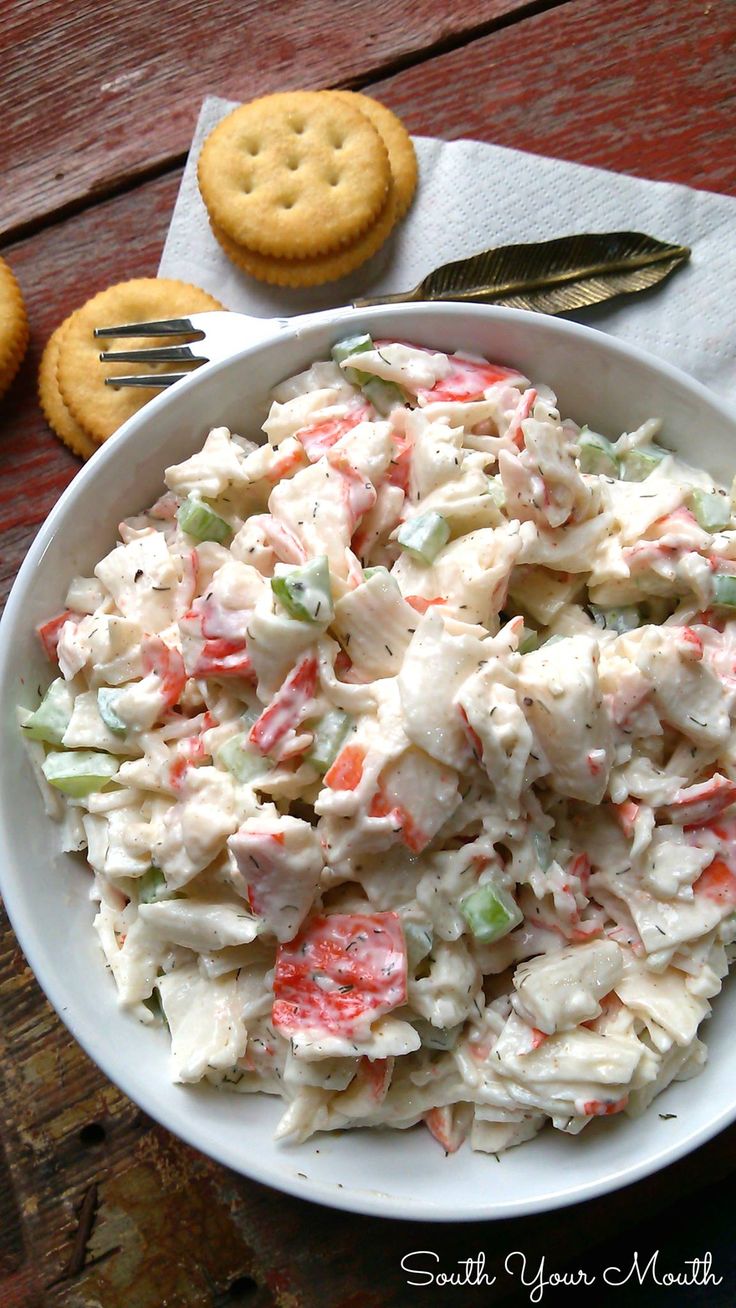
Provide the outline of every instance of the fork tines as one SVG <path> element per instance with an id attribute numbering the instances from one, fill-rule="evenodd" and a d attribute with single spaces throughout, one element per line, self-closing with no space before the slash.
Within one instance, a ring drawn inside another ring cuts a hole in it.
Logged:
<path id="1" fill-rule="evenodd" d="M 173 319 L 95 328 L 94 337 L 156 336 L 185 335 L 193 334 L 199 339 L 203 339 L 204 333 L 195 329 L 188 318 Z"/>
<path id="2" fill-rule="evenodd" d="M 188 318 L 173 319 L 96 328 L 93 333 L 96 338 L 133 337 L 147 336 L 160 337 L 191 335 L 197 340 L 204 339 L 204 333 L 195 329 Z M 99 353 L 100 362 L 131 362 L 135 363 L 184 362 L 197 366 L 208 361 L 206 357 L 197 355 L 192 350 L 190 345 L 177 345 L 128 350 L 106 351 Z M 110 386 L 167 387 L 189 375 L 192 369 L 181 372 L 125 375 L 106 377 L 105 384 Z"/>

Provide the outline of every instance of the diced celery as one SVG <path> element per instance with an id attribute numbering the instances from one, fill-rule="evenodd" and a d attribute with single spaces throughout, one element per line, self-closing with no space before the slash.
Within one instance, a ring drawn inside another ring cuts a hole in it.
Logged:
<path id="1" fill-rule="evenodd" d="M 166 892 L 167 884 L 163 871 L 152 865 L 149 870 L 140 877 L 137 882 L 138 894 L 138 902 L 147 904 L 159 899 Z"/>
<path id="2" fill-rule="evenodd" d="M 369 334 L 360 334 L 345 339 L 339 342 L 333 347 L 331 352 L 333 361 L 340 365 L 348 358 L 356 354 L 368 352 L 374 350 L 374 344 Z M 342 369 L 348 381 L 357 386 L 362 386 L 372 379 L 372 375 L 353 368 Z"/>
<path id="3" fill-rule="evenodd" d="M 232 737 L 216 750 L 216 760 L 235 777 L 238 782 L 245 784 L 265 775 L 272 766 L 271 760 L 261 754 L 250 745 L 248 731 Z"/>
<path id="4" fill-rule="evenodd" d="M 392 382 L 351 367 L 342 370 L 346 377 L 353 385 L 360 386 L 365 396 L 381 414 L 386 415 L 395 407 L 406 403 L 406 396 L 399 386 Z M 370 334 L 359 334 L 337 343 L 332 349 L 332 358 L 339 366 L 348 358 L 354 355 L 371 351 L 376 348 Z"/>
<path id="5" fill-rule="evenodd" d="M 591 604 L 590 609 L 597 626 L 614 631 L 619 635 L 635 629 L 642 625 L 642 618 L 640 609 L 635 606 L 624 606 L 616 608 L 604 608 Z"/>
<path id="6" fill-rule="evenodd" d="M 487 478 L 487 493 L 492 498 L 499 508 L 504 508 L 506 501 L 505 490 L 500 476 L 492 476 Z"/>
<path id="7" fill-rule="evenodd" d="M 727 495 L 716 492 L 707 492 L 701 489 L 694 489 L 690 496 L 690 506 L 700 527 L 707 532 L 713 533 L 723 530 L 729 526 L 731 521 L 731 506 Z"/>
<path id="8" fill-rule="evenodd" d="M 431 564 L 450 537 L 450 528 L 445 518 L 433 511 L 407 520 L 399 528 L 397 539 L 402 548 L 412 557 L 421 562 Z"/>
<path id="9" fill-rule="evenodd" d="M 667 455 L 667 451 L 655 445 L 650 445 L 625 452 L 620 459 L 620 467 L 623 480 L 633 482 L 640 482 L 651 474 Z"/>
<path id="10" fill-rule="evenodd" d="M 533 836 L 533 843 L 538 864 L 542 870 L 546 871 L 552 863 L 551 841 L 548 833 L 539 831 L 534 831 Z"/>
<path id="11" fill-rule="evenodd" d="M 64 733 L 71 719 L 74 700 L 74 694 L 63 678 L 56 678 L 48 688 L 39 706 L 23 725 L 23 730 L 30 738 L 54 745 L 61 745 Z"/>
<path id="12" fill-rule="evenodd" d="M 312 746 L 306 756 L 306 761 L 316 768 L 322 774 L 326 773 L 334 761 L 351 725 L 352 719 L 348 714 L 339 709 L 332 709 L 322 717 L 315 728 Z"/>
<path id="13" fill-rule="evenodd" d="M 612 443 L 605 437 L 584 427 L 580 433 L 578 444 L 580 469 L 584 473 L 597 474 L 617 478 L 619 470 L 618 462 Z"/>
<path id="14" fill-rule="evenodd" d="M 118 760 L 107 754 L 89 750 L 53 751 L 48 754 L 42 766 L 43 773 L 49 783 L 67 795 L 78 798 L 103 789 L 117 772 L 120 765 Z"/>
<path id="15" fill-rule="evenodd" d="M 539 647 L 539 633 L 532 628 L 524 626 L 522 630 L 520 642 L 518 647 L 519 653 L 524 654 L 528 653 Z"/>
<path id="16" fill-rule="evenodd" d="M 523 914 L 513 898 L 505 889 L 488 882 L 474 890 L 460 902 L 460 909 L 468 924 L 474 937 L 481 943 L 492 943 L 506 935 L 523 921 Z"/>
<path id="17" fill-rule="evenodd" d="M 119 691 L 106 687 L 100 687 L 98 691 L 98 709 L 103 722 L 108 729 L 116 734 L 122 735 L 126 734 L 128 729 L 127 725 L 117 714 L 114 707 Z"/>
<path id="18" fill-rule="evenodd" d="M 407 951 L 408 972 L 413 972 L 416 968 L 431 952 L 433 941 L 433 932 L 431 926 L 418 924 L 413 922 L 404 922 L 403 928 Z"/>
<path id="19" fill-rule="evenodd" d="M 294 568 L 285 574 L 274 576 L 271 580 L 272 590 L 291 617 L 299 620 L 327 624 L 333 619 L 334 611 L 330 580 L 329 563 L 325 554 L 311 560 L 303 566 Z"/>
<path id="20" fill-rule="evenodd" d="M 713 579 L 713 606 L 736 610 L 736 575 L 716 574 Z"/>
<path id="21" fill-rule="evenodd" d="M 424 1018 L 415 1018 L 412 1023 L 415 1029 L 420 1036 L 423 1046 L 434 1050 L 445 1051 L 453 1049 L 457 1043 L 463 1028 L 462 1022 L 450 1028 L 445 1029 L 436 1027 Z"/>
<path id="22" fill-rule="evenodd" d="M 378 377 L 372 377 L 361 386 L 365 396 L 379 413 L 386 416 L 395 408 L 406 403 L 406 396 L 399 386 L 392 382 Z"/>
<path id="23" fill-rule="evenodd" d="M 177 519 L 182 530 L 199 541 L 227 542 L 233 534 L 231 526 L 205 502 L 190 496 L 182 503 L 177 512 Z"/>

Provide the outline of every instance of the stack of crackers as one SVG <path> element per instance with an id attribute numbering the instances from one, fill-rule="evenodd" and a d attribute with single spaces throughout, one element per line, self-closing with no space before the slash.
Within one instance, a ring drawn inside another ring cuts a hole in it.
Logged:
<path id="1" fill-rule="evenodd" d="M 101 343 L 94 335 L 94 328 L 183 316 L 224 307 L 216 299 L 198 287 L 174 280 L 155 278 L 139 278 L 113 285 L 90 299 L 63 322 L 52 335 L 45 348 L 39 371 L 39 398 L 47 421 L 64 443 L 85 460 L 128 418 L 157 393 L 156 389 L 144 387 L 115 387 L 106 384 L 106 378 L 141 371 L 142 365 L 122 362 L 100 364 L 99 356 Z M 136 338 L 105 338 L 105 350 L 150 348 L 153 343 L 150 337 Z M 181 364 L 146 364 L 142 368 L 147 373 L 179 371 Z M 166 344 L 178 344 L 183 338 L 168 337 Z"/>
<path id="2" fill-rule="evenodd" d="M 410 206 L 417 184 L 417 163 L 412 141 L 399 119 L 383 105 L 362 94 L 345 91 L 293 92 L 268 95 L 238 108 L 224 118 L 205 141 L 199 160 L 198 181 L 215 236 L 232 261 L 259 280 L 283 286 L 314 286 L 348 274 L 375 254 Z M 86 459 L 128 418 L 157 393 L 157 388 L 108 386 L 106 379 L 143 370 L 147 373 L 180 371 L 182 364 L 100 363 L 95 328 L 186 316 L 224 307 L 198 286 L 161 278 L 136 278 L 101 291 L 62 322 L 46 345 L 39 371 L 39 397 L 46 418 L 63 443 Z M 10 272 L 0 259 L 0 395 L 17 368 L 27 340 L 27 326 L 18 288 Z M 151 338 L 105 338 L 106 350 L 150 348 Z M 2 335 L 3 312 L 13 328 Z M 178 344 L 183 338 L 169 337 L 166 344 Z"/>
<path id="3" fill-rule="evenodd" d="M 6 392 L 17 372 L 26 350 L 29 337 L 28 321 L 25 306 L 18 283 L 10 268 L 4 260 L 0 258 L 0 397 Z"/>
<path id="4" fill-rule="evenodd" d="M 235 109 L 219 123 L 203 144 L 198 166 L 199 185 L 214 234 L 231 261 L 261 281 L 290 287 L 315 286 L 351 272 L 378 251 L 411 204 L 417 181 L 417 163 L 412 141 L 400 120 L 382 104 L 364 95 L 347 91 L 294 91 L 265 96 Z"/>

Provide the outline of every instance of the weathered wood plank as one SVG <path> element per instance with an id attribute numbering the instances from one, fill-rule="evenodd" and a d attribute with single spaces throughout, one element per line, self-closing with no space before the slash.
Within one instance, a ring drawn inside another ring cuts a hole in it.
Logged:
<path id="1" fill-rule="evenodd" d="M 265 5 L 258 0 L 221 0 L 220 4 L 192 5 L 189 0 L 139 0 L 138 4 L 108 3 L 101 9 L 97 0 L 5 0 L 0 38 L 0 58 L 6 112 L 2 139 L 3 185 L 0 189 L 0 235 L 165 167 L 187 150 L 201 99 L 212 90 L 234 99 L 248 99 L 272 90 L 354 84 L 463 40 L 529 7 L 529 0 L 455 0 L 451 7 L 440 0 L 418 0 L 398 11 L 392 0 L 376 0 L 358 7 L 350 0 L 279 0 Z"/>
<path id="2" fill-rule="evenodd" d="M 465 47 L 375 84 L 375 93 L 402 116 L 410 130 L 448 138 L 477 137 L 499 144 L 656 179 L 673 181 L 732 194 L 736 193 L 736 153 L 731 147 L 736 110 L 736 6 L 695 0 L 606 0 L 575 0 L 547 14 L 530 17 Z"/>

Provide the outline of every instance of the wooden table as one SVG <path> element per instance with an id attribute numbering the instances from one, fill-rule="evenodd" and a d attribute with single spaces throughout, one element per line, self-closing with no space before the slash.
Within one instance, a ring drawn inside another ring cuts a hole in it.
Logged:
<path id="1" fill-rule="evenodd" d="M 79 466 L 45 426 L 34 394 L 41 346 L 58 322 L 92 293 L 116 280 L 155 272 L 200 101 L 207 92 L 240 99 L 288 87 L 363 87 L 398 111 L 412 131 L 449 138 L 467 136 L 650 177 L 736 194 L 734 135 L 736 5 L 730 0 L 474 0 L 352 3 L 348 0 L 227 0 L 200 6 L 187 1 L 4 0 L 0 58 L 4 98 L 0 246 L 21 281 L 31 317 L 32 348 L 0 415 L 3 597 L 38 526 Z M 439 1251 L 446 1271 L 483 1248 L 491 1264 L 515 1248 L 559 1271 L 568 1265 L 600 1272 L 606 1263 L 661 1248 L 663 1266 L 674 1267 L 710 1248 L 724 1282 L 710 1291 L 673 1290 L 667 1303 L 731 1305 L 736 1293 L 729 1214 L 736 1131 L 731 1131 L 657 1177 L 580 1209 L 488 1226 L 427 1228 L 333 1213 L 269 1191 L 213 1164 L 147 1120 L 89 1062 L 48 1006 L 5 923 L 0 949 L 0 1303 L 6 1308 L 66 1305 L 70 1308 L 195 1308 L 242 1304 L 255 1308 L 372 1308 L 409 1303 L 527 1303 L 516 1284 L 503 1276 L 493 1290 L 409 1290 L 399 1265 L 403 1253 L 424 1247 Z M 626 1287 L 609 1300 L 618 1305 L 655 1302 L 654 1291 Z M 605 1304 L 601 1290 L 566 1291 L 565 1301 Z M 549 1290 L 544 1305 L 563 1301 Z"/>

